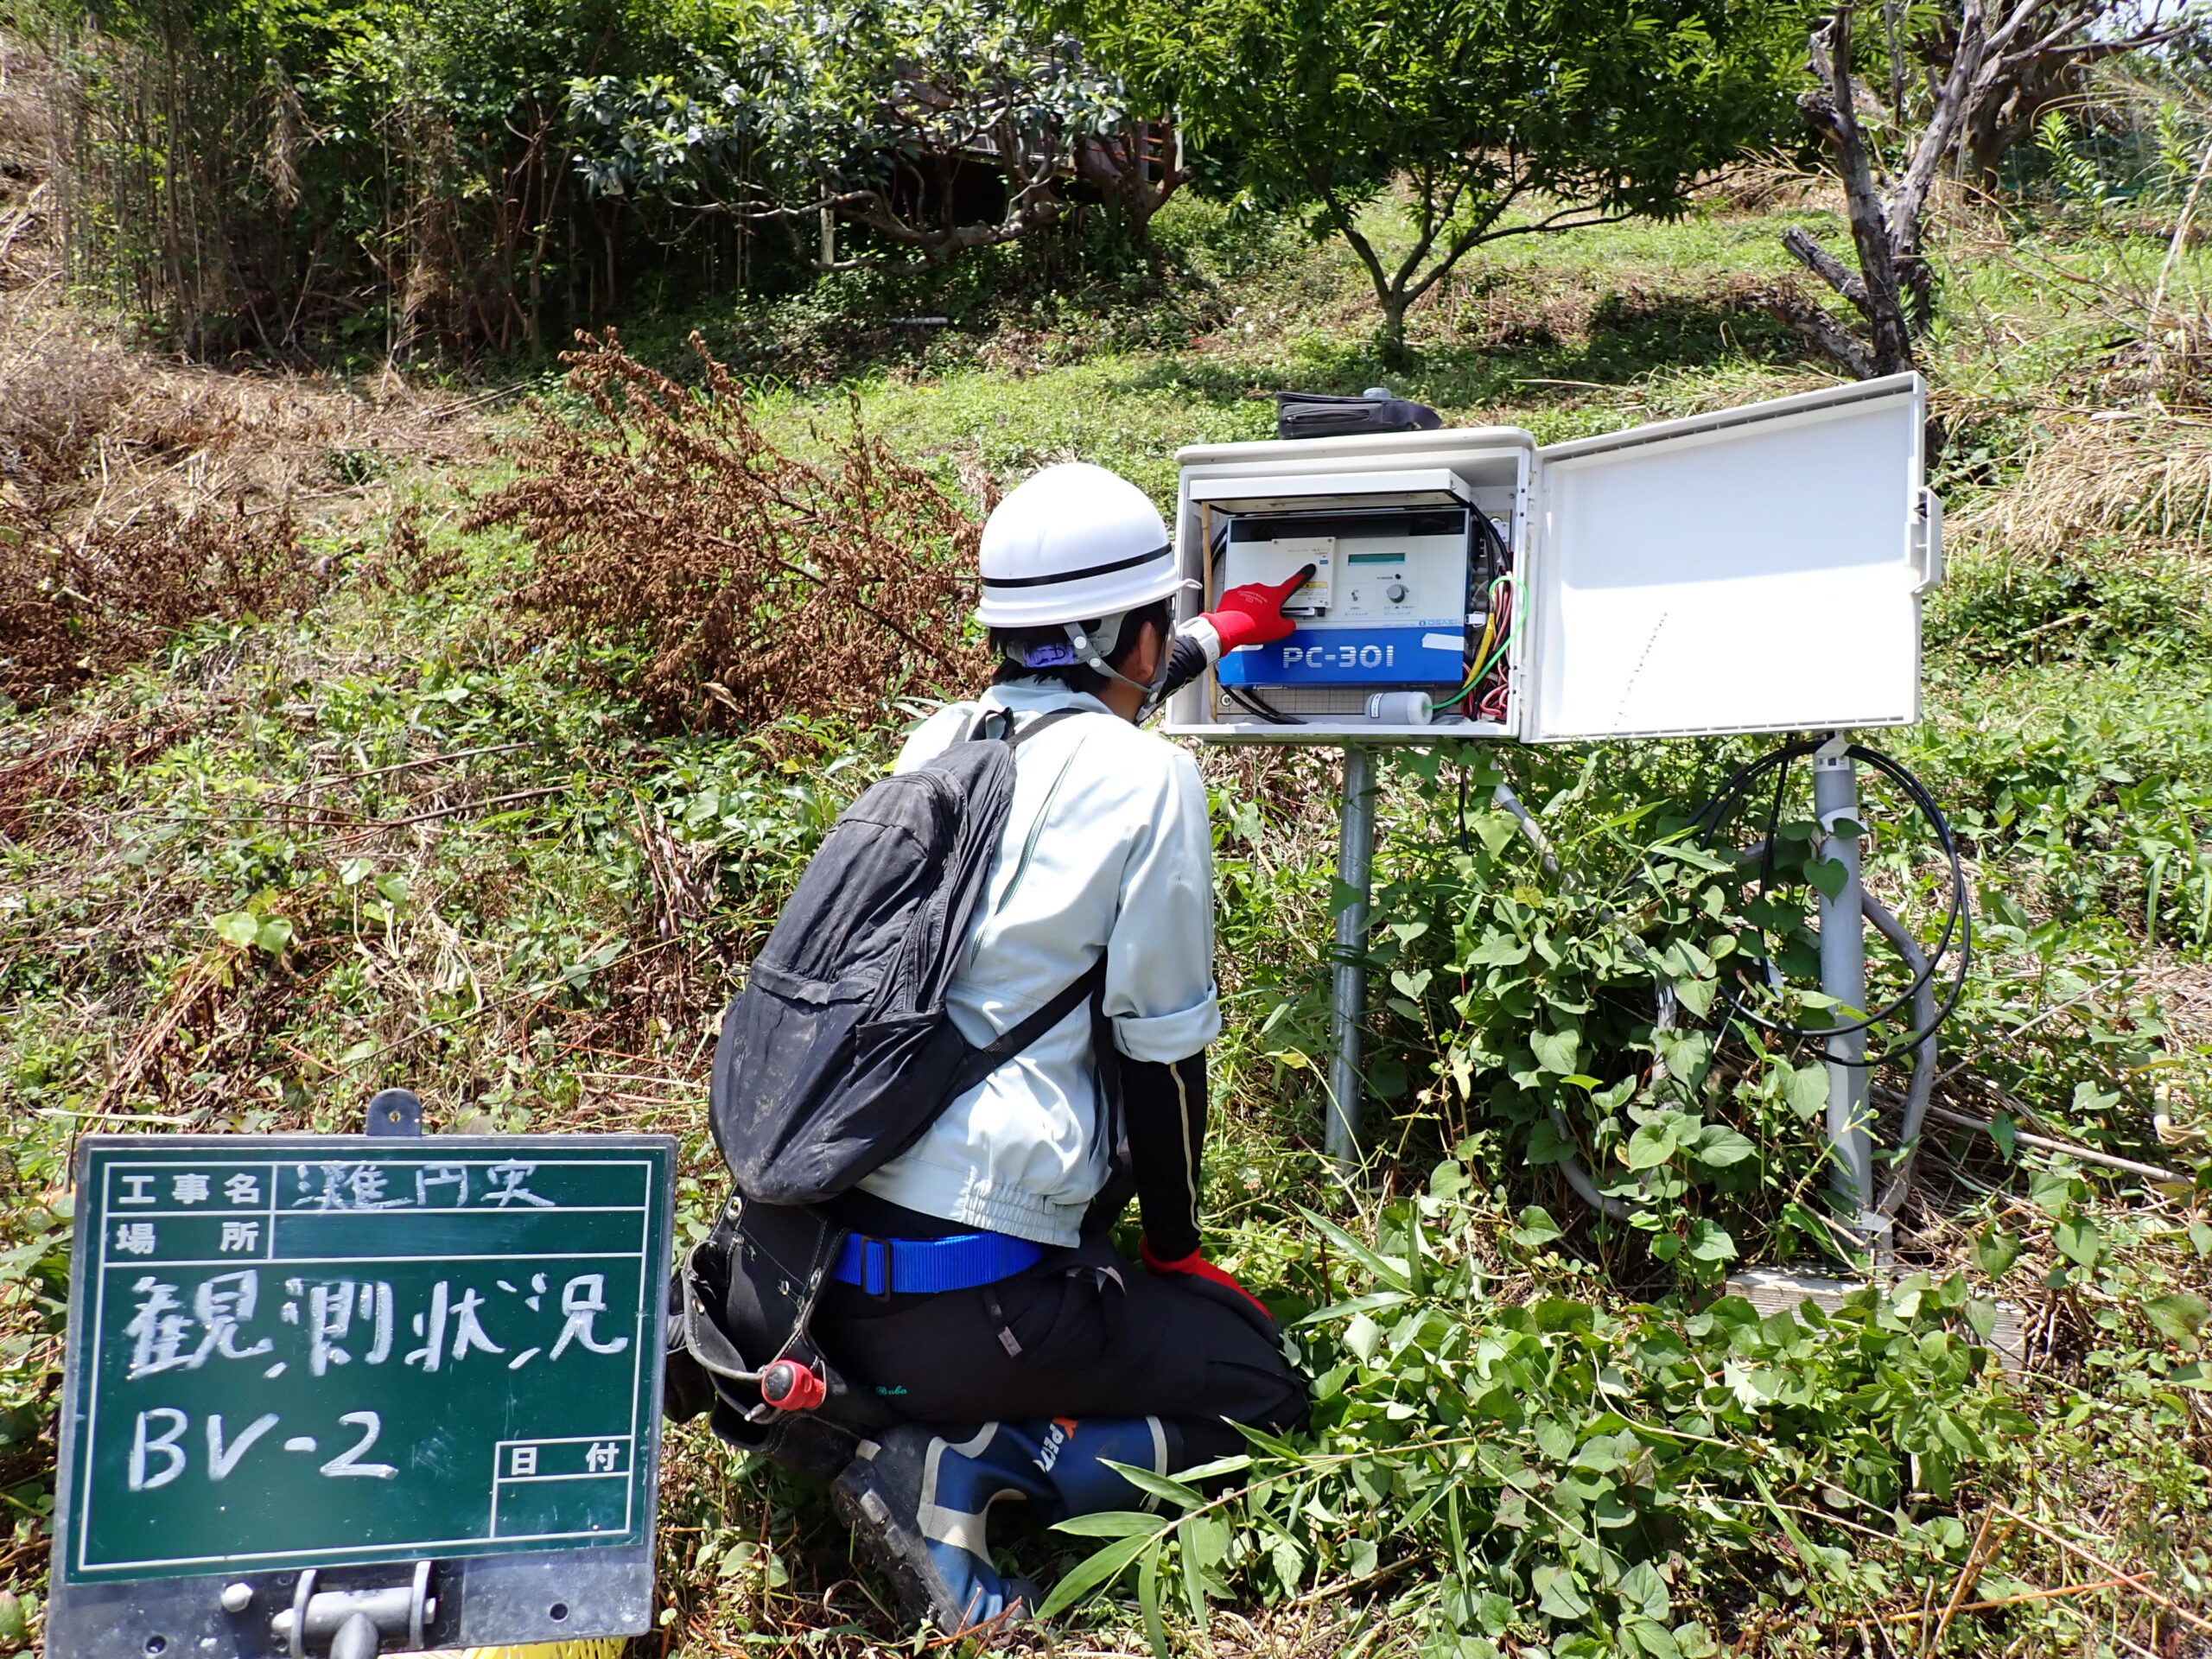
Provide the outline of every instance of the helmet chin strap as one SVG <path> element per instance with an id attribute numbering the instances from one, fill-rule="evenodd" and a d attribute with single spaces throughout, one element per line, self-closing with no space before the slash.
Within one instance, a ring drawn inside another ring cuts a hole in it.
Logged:
<path id="1" fill-rule="evenodd" d="M 1071 645 L 1079 660 L 1094 671 L 1139 690 L 1143 699 L 1133 720 L 1141 725 L 1158 702 L 1166 677 L 1170 655 L 1164 642 L 1150 683 L 1137 680 L 1109 664 L 1102 652 L 1116 645 L 1124 616 L 1108 619 L 1099 628 L 1103 639 L 1094 640 L 1078 622 L 1063 625 Z"/>

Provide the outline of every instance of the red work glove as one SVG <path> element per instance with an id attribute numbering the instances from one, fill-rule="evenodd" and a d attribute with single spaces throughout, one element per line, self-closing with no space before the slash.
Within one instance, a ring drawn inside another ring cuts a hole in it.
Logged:
<path id="1" fill-rule="evenodd" d="M 1230 1274 L 1205 1260 L 1201 1249 L 1175 1261 L 1163 1261 L 1154 1253 L 1147 1240 L 1140 1239 L 1141 1255 L 1145 1266 L 1154 1273 L 1185 1274 L 1209 1281 L 1236 1292 L 1270 1320 L 1274 1318 L 1266 1306 Z"/>
<path id="2" fill-rule="evenodd" d="M 1274 585 L 1255 583 L 1230 589 L 1222 595 L 1218 608 L 1200 617 L 1214 629 L 1224 653 L 1244 645 L 1271 643 L 1284 639 L 1294 631 L 1296 622 L 1282 614 L 1282 607 L 1294 592 L 1313 576 L 1318 566 L 1309 563 L 1291 578 Z"/>

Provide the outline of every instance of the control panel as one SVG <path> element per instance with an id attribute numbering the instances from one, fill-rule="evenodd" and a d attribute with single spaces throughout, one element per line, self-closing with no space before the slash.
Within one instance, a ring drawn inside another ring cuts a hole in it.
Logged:
<path id="1" fill-rule="evenodd" d="M 1452 684 L 1464 674 L 1470 594 L 1471 510 L 1457 505 L 1433 509 L 1382 509 L 1228 515 L 1222 530 L 1217 591 L 1252 582 L 1280 583 L 1309 563 L 1315 572 L 1283 607 L 1299 624 L 1289 638 L 1270 645 L 1246 647 L 1225 656 L 1217 671 L 1223 684 L 1248 686 Z"/>

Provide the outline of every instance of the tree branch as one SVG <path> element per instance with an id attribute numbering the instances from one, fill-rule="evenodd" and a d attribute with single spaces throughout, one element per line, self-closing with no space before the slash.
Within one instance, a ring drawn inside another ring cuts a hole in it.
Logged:
<path id="1" fill-rule="evenodd" d="M 1838 364 L 1856 380 L 1877 378 L 1877 368 L 1872 351 L 1821 306 L 1787 288 L 1773 287 L 1755 291 L 1749 296 L 1752 303 L 1785 324 L 1815 349 Z"/>
<path id="2" fill-rule="evenodd" d="M 1870 302 L 1865 283 L 1817 243 L 1802 227 L 1793 226 L 1783 234 L 1784 248 L 1865 315 L 1870 312 Z"/>

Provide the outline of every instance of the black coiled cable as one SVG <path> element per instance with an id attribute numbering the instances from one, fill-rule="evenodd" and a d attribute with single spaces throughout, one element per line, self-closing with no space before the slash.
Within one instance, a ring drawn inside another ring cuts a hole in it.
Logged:
<path id="1" fill-rule="evenodd" d="M 1947 1021 L 1962 995 L 1970 964 L 1972 938 L 1971 896 L 1962 860 L 1949 823 L 1929 791 L 1906 767 L 1883 753 L 1853 743 L 1845 753 L 1888 777 L 1932 827 L 1950 871 L 1951 896 L 1942 937 L 1905 990 L 1889 1003 L 1857 1021 L 1814 1029 L 1769 1019 L 1749 1009 L 1733 985 L 1724 982 L 1723 991 L 1733 1013 L 1758 1028 L 1784 1039 L 1828 1041 L 1889 1022 L 1911 1004 L 1957 943 L 1956 965 L 1947 994 L 1929 1024 L 1875 1056 L 1853 1060 L 1831 1052 L 1825 1057 L 1836 1064 L 1870 1068 L 1910 1056 Z M 1774 785 L 1762 849 L 1759 889 L 1763 896 L 1770 883 L 1775 848 L 1789 768 L 1824 746 L 1823 739 L 1793 741 L 1740 769 L 1725 783 L 1695 819 L 1700 849 L 1710 850 L 1713 838 L 1737 805 L 1771 772 Z"/>

